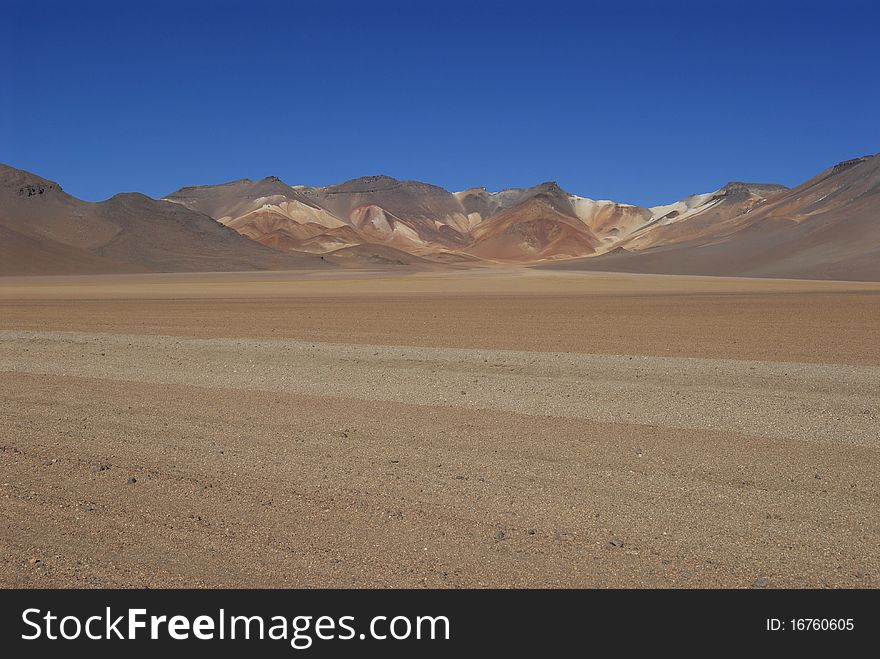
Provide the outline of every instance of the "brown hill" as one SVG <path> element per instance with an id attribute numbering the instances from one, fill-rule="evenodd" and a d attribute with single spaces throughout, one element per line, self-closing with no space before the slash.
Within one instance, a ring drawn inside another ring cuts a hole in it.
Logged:
<path id="1" fill-rule="evenodd" d="M 529 263 L 552 260 L 558 268 L 692 274 L 823 278 L 880 279 L 878 200 L 880 155 L 845 161 L 790 191 L 785 186 L 734 182 L 710 193 L 695 195 L 668 205 L 647 208 L 571 195 L 553 182 L 492 192 L 480 187 L 455 193 L 424 183 L 374 175 L 327 187 L 289 186 L 276 177 L 183 188 L 159 201 L 135 193 L 122 194 L 96 204 L 74 199 L 53 182 L 6 166 L 0 172 L 0 273 L 134 272 L 168 270 L 282 269 L 333 264 L 350 266 L 403 265 L 465 266 L 482 262 Z"/>
<path id="2" fill-rule="evenodd" d="M 410 254 L 445 263 L 465 263 L 478 256 L 486 259 L 524 261 L 563 256 L 579 256 L 593 253 L 598 245 L 589 227 L 596 212 L 579 213 L 589 201 L 569 195 L 552 181 L 529 188 L 508 189 L 494 194 L 481 188 L 453 194 L 440 187 L 416 181 L 400 181 L 387 176 L 369 176 L 326 187 L 288 186 L 273 176 L 256 182 L 245 179 L 221 185 L 189 187 L 168 195 L 166 199 L 206 213 L 250 238 L 274 249 L 328 254 L 346 247 L 383 245 Z M 504 224 L 520 239 L 491 237 L 492 227 Z M 487 228 L 480 228 L 496 216 L 509 211 L 516 213 Z M 352 257 L 372 254 L 369 248 L 347 252 Z M 641 208 L 637 218 L 649 213 Z M 508 227 L 512 216 L 517 227 Z M 624 208 L 611 202 L 596 202 Z"/>
<path id="3" fill-rule="evenodd" d="M 784 186 L 735 182 L 731 182 L 715 192 L 694 196 L 667 206 L 661 206 L 650 209 L 652 214 L 650 219 L 619 244 L 630 251 L 646 249 L 650 247 L 676 244 L 736 231 L 749 221 L 749 214 L 759 209 L 767 202 L 788 189 Z"/>
<path id="4" fill-rule="evenodd" d="M 689 238 L 637 251 L 638 241 L 622 244 L 628 249 L 590 259 L 580 259 L 549 266 L 555 268 L 657 273 L 861 280 L 880 280 L 880 155 L 844 161 L 791 190 L 779 192 L 739 214 L 702 225 Z"/>
<path id="5" fill-rule="evenodd" d="M 341 184 L 318 188 L 305 188 L 304 194 L 332 211 L 334 215 L 356 227 L 370 242 L 391 244 L 399 248 L 418 253 L 431 251 L 438 248 L 454 248 L 467 244 L 468 220 L 457 198 L 451 193 L 440 187 L 416 181 L 400 181 L 388 176 L 381 175 L 358 178 Z"/>
<path id="6" fill-rule="evenodd" d="M 58 184 L 24 171 L 0 164 L 0 229 L 4 238 L 0 243 L 0 274 L 56 274 L 125 272 L 201 271 L 283 269 L 320 266 L 321 262 L 315 257 L 287 255 L 264 247 L 217 223 L 209 217 L 178 204 L 155 200 L 137 193 L 120 194 L 100 203 L 85 202 L 65 193 Z"/>
<path id="7" fill-rule="evenodd" d="M 563 213 L 545 196 L 538 195 L 531 198 L 509 209 L 502 211 L 489 220 L 478 225 L 473 232 L 474 242 L 466 249 L 467 253 L 489 260 L 512 261 L 530 261 L 577 256 L 594 252 L 600 241 L 578 218 Z"/>

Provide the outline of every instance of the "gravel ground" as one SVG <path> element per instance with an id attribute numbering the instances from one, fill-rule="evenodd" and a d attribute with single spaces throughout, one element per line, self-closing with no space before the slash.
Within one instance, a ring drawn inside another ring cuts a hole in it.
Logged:
<path id="1" fill-rule="evenodd" d="M 297 297 L 289 289 L 279 301 L 277 280 L 247 280 L 268 297 L 243 300 L 219 296 L 220 285 L 206 285 L 200 299 L 174 300 L 172 283 L 156 298 L 124 295 L 139 279 L 118 282 L 116 300 L 75 299 L 88 289 L 72 285 L 62 298 L 0 296 L 0 586 L 142 586 L 427 586 L 752 587 L 877 587 L 880 570 L 880 407 L 876 296 L 863 290 L 828 292 L 828 285 L 750 291 L 707 290 L 705 281 L 639 279 L 656 290 L 622 299 L 597 278 L 564 279 L 528 279 L 529 295 L 519 295 L 502 280 L 481 298 L 469 274 L 444 279 L 453 293 L 409 289 L 406 278 L 368 279 L 373 292 L 343 303 L 352 288 L 333 278 Z M 664 349 L 657 321 L 681 328 Z M 774 299 L 785 311 L 766 324 L 753 320 L 771 313 Z M 590 331 L 575 333 L 578 316 Z M 544 280 L 549 295 L 534 297 Z"/>

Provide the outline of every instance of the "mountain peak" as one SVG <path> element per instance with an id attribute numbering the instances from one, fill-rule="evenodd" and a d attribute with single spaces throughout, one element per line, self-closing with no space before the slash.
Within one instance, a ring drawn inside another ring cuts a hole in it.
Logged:
<path id="1" fill-rule="evenodd" d="M 842 161 L 838 163 L 832 167 L 832 173 L 836 173 L 860 164 L 870 159 L 873 156 L 864 156 Z"/>
<path id="2" fill-rule="evenodd" d="M 156 200 L 140 192 L 122 192 L 114 195 L 106 201 L 111 201 L 141 204 L 155 202 Z"/>
<path id="3" fill-rule="evenodd" d="M 753 183 L 738 181 L 730 181 L 719 190 L 719 193 L 723 195 L 733 195 L 739 193 L 747 193 L 765 197 L 771 194 L 789 189 L 786 185 L 776 184 Z"/>
<path id="4" fill-rule="evenodd" d="M 397 179 L 383 174 L 379 174 L 352 179 L 336 185 L 328 186 L 328 188 L 334 192 L 354 193 L 365 192 L 373 192 L 398 186 L 401 183 Z"/>
<path id="5" fill-rule="evenodd" d="M 61 186 L 55 182 L 41 177 L 28 171 L 15 168 L 4 164 L 0 164 L 0 187 L 13 189 L 19 196 L 26 197 L 39 197 L 51 191 L 62 191 Z"/>
<path id="6" fill-rule="evenodd" d="M 369 175 L 352 179 L 341 184 L 343 185 L 349 183 L 362 183 L 366 184 L 373 183 L 397 183 L 399 181 L 393 177 L 383 174 L 377 174 L 375 175 Z"/>

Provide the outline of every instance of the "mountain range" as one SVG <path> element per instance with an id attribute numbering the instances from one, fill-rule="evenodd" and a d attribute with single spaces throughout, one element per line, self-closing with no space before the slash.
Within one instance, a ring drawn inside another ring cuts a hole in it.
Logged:
<path id="1" fill-rule="evenodd" d="M 136 193 L 124 193 L 98 203 L 82 201 L 64 192 L 58 184 L 22 170 L 0 164 L 0 274 L 56 274 L 406 266 L 432 268 L 524 263 L 544 268 L 655 273 L 867 280 L 880 280 L 880 154 L 841 162 L 793 189 L 781 185 L 731 182 L 716 190 L 651 208 L 573 195 L 553 182 L 494 192 L 478 187 L 454 193 L 427 183 L 374 175 L 324 187 L 288 185 L 276 177 L 182 188 L 158 200 Z"/>

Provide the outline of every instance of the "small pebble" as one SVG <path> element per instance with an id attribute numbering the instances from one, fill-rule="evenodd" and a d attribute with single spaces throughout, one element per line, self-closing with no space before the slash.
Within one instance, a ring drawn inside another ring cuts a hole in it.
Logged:
<path id="1" fill-rule="evenodd" d="M 754 582 L 750 588 L 756 589 L 760 589 L 767 588 L 770 583 L 768 579 L 763 577 L 758 577 Z"/>

